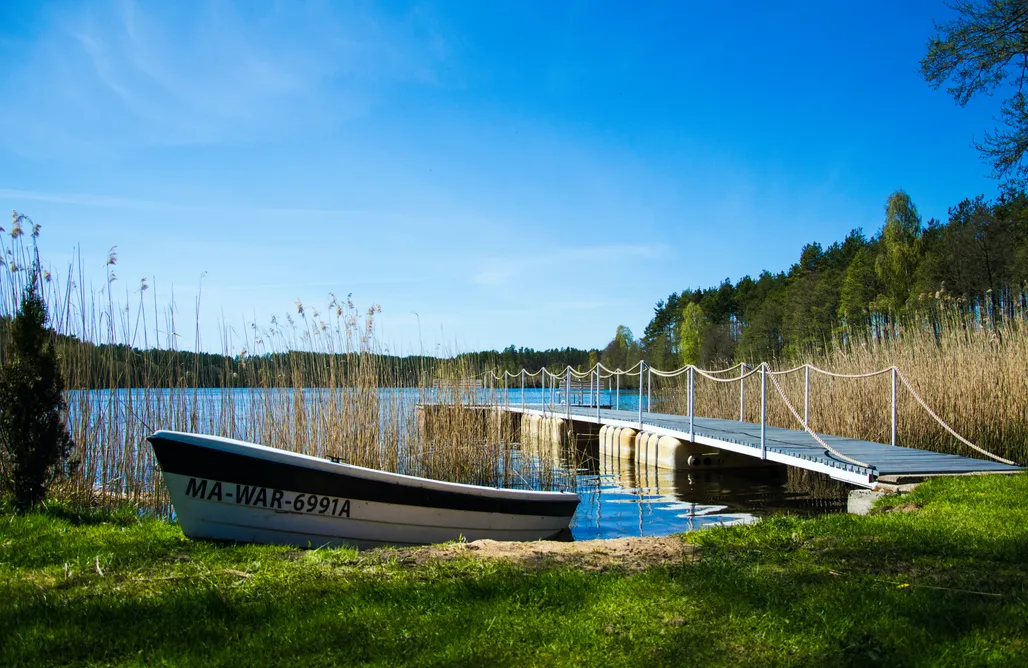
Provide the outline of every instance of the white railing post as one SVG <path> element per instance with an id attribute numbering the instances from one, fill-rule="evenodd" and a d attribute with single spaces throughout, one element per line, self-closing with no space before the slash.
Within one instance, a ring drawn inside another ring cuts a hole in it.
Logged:
<path id="1" fill-rule="evenodd" d="M 566 401 L 566 413 L 568 421 L 570 424 L 571 408 L 571 387 L 572 369 L 568 364 L 566 374 L 566 391 L 565 395 Z"/>
<path id="2" fill-rule="evenodd" d="M 645 362 L 641 360 L 639 370 L 639 381 L 638 408 L 640 431 L 643 423 L 643 378 L 645 366 Z"/>
<path id="3" fill-rule="evenodd" d="M 652 412 L 652 367 L 647 366 L 647 399 L 646 404 L 647 412 Z"/>
<path id="4" fill-rule="evenodd" d="M 601 375 L 599 364 L 597 364 L 596 369 L 596 410 L 597 424 L 599 424 L 600 416 L 600 399 Z"/>
<path id="5" fill-rule="evenodd" d="M 616 404 L 615 410 L 620 410 L 620 369 L 619 367 L 615 373 L 616 381 L 616 396 L 615 400 Z"/>
<path id="6" fill-rule="evenodd" d="M 761 387 L 761 422 L 760 426 L 761 460 L 766 459 L 766 363 L 762 362 L 760 367 Z"/>
<path id="7" fill-rule="evenodd" d="M 523 367 L 520 374 L 521 376 L 521 404 L 522 412 L 524 415 L 526 405 L 525 396 L 525 370 Z"/>
<path id="8" fill-rule="evenodd" d="M 805 364 L 804 367 L 805 372 L 804 387 L 804 424 L 809 428 L 809 373 L 810 369 L 809 364 Z"/>
<path id="9" fill-rule="evenodd" d="M 687 401 L 690 423 L 690 441 L 694 441 L 694 420 L 695 416 L 694 411 L 694 366 L 690 365 L 688 372 L 688 392 Z"/>
<path id="10" fill-rule="evenodd" d="M 891 372 L 891 393 L 892 397 L 891 416 L 891 443 L 894 447 L 897 442 L 897 368 L 893 365 Z"/>
<path id="11" fill-rule="evenodd" d="M 545 413 L 546 409 L 546 371 L 545 367 L 542 367 L 540 373 L 541 406 L 541 411 Z"/>
<path id="12" fill-rule="evenodd" d="M 583 396 L 583 403 L 585 403 L 587 407 L 592 408 L 587 402 L 592 401 L 592 396 L 594 388 L 594 376 L 592 368 L 589 372 L 589 387 L 587 393 L 589 394 Z M 588 399 L 585 397 L 588 396 Z"/>
<path id="13" fill-rule="evenodd" d="M 744 408 L 745 386 L 745 381 L 746 363 L 741 361 L 740 366 L 740 393 L 739 397 L 740 401 L 739 418 L 740 423 L 744 421 Z"/>

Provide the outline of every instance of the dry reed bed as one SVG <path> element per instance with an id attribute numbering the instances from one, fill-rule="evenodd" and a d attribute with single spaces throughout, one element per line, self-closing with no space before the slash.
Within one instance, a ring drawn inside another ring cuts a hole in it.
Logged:
<path id="1" fill-rule="evenodd" d="M 774 371 L 806 363 L 838 373 L 859 374 L 896 365 L 922 398 L 954 430 L 977 445 L 997 455 L 1020 462 L 1028 461 L 1028 327 L 1025 319 L 1028 314 L 1018 307 L 1001 325 L 993 325 L 963 311 L 956 305 L 942 305 L 928 318 L 923 314 L 909 318 L 903 325 L 878 337 L 850 333 L 829 350 L 795 362 L 772 364 Z M 818 432 L 888 443 L 891 437 L 891 374 L 864 379 L 837 379 L 810 372 L 810 426 Z M 982 458 L 948 434 L 915 400 L 899 381 L 897 393 L 897 440 L 900 445 Z M 729 419 L 739 418 L 739 382 L 719 384 L 696 376 L 696 414 Z M 671 412 L 686 414 L 686 383 L 683 377 L 667 380 L 654 378 L 654 399 Z M 797 429 L 801 427 L 767 379 L 767 418 L 770 425 Z M 778 378 L 784 392 L 801 416 L 804 404 L 804 375 L 802 371 Z M 745 380 L 745 420 L 760 422 L 760 378 L 754 374 Z"/>

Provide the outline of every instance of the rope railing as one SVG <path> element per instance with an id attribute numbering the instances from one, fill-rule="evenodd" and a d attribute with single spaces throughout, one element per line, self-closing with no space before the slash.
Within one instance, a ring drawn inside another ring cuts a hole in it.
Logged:
<path id="1" fill-rule="evenodd" d="M 745 415 L 745 379 L 755 375 L 761 375 L 761 440 L 762 456 L 766 455 L 766 399 L 765 378 L 770 377 L 774 388 L 793 417 L 816 442 L 837 458 L 854 465 L 870 468 L 867 464 L 846 456 L 830 446 L 809 426 L 810 387 L 810 372 L 836 379 L 862 380 L 888 374 L 892 374 L 891 429 L 891 444 L 897 445 L 897 387 L 902 384 L 918 404 L 948 433 L 964 445 L 984 456 L 1008 465 L 1017 465 L 1012 461 L 998 456 L 978 446 L 958 433 L 933 410 L 896 366 L 859 374 L 840 373 L 822 369 L 811 364 L 803 364 L 789 369 L 772 371 L 766 362 L 752 368 L 744 362 L 725 369 L 706 370 L 690 364 L 670 371 L 657 369 L 640 360 L 627 369 L 610 369 L 597 361 L 589 370 L 579 371 L 568 364 L 558 372 L 542 367 L 533 373 L 523 369 L 519 372 L 488 370 L 482 376 L 504 384 L 504 390 L 509 392 L 508 378 L 521 378 L 521 405 L 525 408 L 525 379 L 539 376 L 543 409 L 556 405 L 556 397 L 560 396 L 570 417 L 571 384 L 567 381 L 590 379 L 590 392 L 596 394 L 595 405 L 599 419 L 603 379 L 616 379 L 617 385 L 613 390 L 616 410 L 620 410 L 621 387 L 620 382 L 622 376 L 639 378 L 638 421 L 642 427 L 644 408 L 651 411 L 653 375 L 668 380 L 688 373 L 688 415 L 690 419 L 690 437 L 694 436 L 694 423 L 695 375 L 719 383 L 740 383 L 739 418 L 742 422 Z M 804 411 L 802 416 L 786 395 L 777 377 L 804 372 Z M 724 377 L 731 372 L 739 372 L 736 376 Z M 644 397 L 644 375 L 646 382 L 646 392 Z"/>
<path id="2" fill-rule="evenodd" d="M 864 379 L 886 374 L 891 372 L 898 367 L 892 366 L 876 371 L 859 374 L 845 374 L 827 371 L 808 364 L 806 367 L 813 371 L 829 377 L 841 379 Z"/>
<path id="3" fill-rule="evenodd" d="M 840 459 L 847 462 L 864 468 L 873 469 L 874 467 L 864 462 L 848 457 L 832 447 L 810 428 L 807 421 L 799 416 L 798 412 L 792 404 L 785 393 L 782 389 L 775 374 L 768 373 L 773 385 L 792 415 L 800 424 L 807 433 L 812 436 L 814 440 L 826 450 Z"/>
<path id="4" fill-rule="evenodd" d="M 934 412 L 914 389 L 910 383 L 900 371 L 896 368 L 896 373 L 913 398 L 924 408 L 926 412 L 940 424 L 944 429 L 961 442 L 974 450 L 999 462 L 1010 465 L 1015 465 L 1015 462 L 995 455 L 974 444 L 959 434 L 954 430 Z"/>
<path id="5" fill-rule="evenodd" d="M 750 376 L 760 373 L 760 367 L 756 367 L 751 370 L 740 375 L 740 376 L 728 378 L 721 378 L 713 375 L 709 372 L 694 367 L 694 372 L 705 378 L 714 382 L 727 383 L 737 382 Z"/>

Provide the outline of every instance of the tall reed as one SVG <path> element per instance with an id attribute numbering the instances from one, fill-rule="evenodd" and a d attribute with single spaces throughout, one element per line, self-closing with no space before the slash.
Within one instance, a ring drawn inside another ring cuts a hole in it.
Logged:
<path id="1" fill-rule="evenodd" d="M 977 445 L 997 455 L 1020 462 L 1028 461 L 1028 311 L 1020 299 L 1013 301 L 1009 316 L 996 323 L 951 301 L 941 300 L 933 304 L 930 311 L 921 310 L 875 331 L 843 331 L 826 351 L 793 361 L 769 363 L 776 371 L 808 363 L 837 373 L 860 374 L 896 365 L 926 402 L 952 429 Z M 810 426 L 817 432 L 887 443 L 891 440 L 891 374 L 865 379 L 838 379 L 810 373 L 809 402 Z M 916 401 L 900 382 L 897 391 L 897 441 L 900 445 L 976 457 L 982 457 L 949 435 Z M 695 376 L 695 409 L 697 415 L 739 420 L 740 382 L 722 384 Z M 686 414 L 686 390 L 685 376 L 666 380 L 654 378 L 655 394 L 665 411 Z M 801 429 L 769 381 L 767 385 L 767 420 L 770 425 Z M 744 383 L 744 418 L 749 422 L 760 422 L 760 377 L 751 375 Z M 782 389 L 802 416 L 804 409 L 804 374 L 802 370 L 779 378 Z"/>
<path id="2" fill-rule="evenodd" d="M 474 371 L 460 362 L 426 365 L 424 356 L 383 364 L 375 329 L 379 306 L 360 310 L 349 297 L 341 299 L 331 295 L 323 312 L 297 301 L 291 312 L 264 325 L 248 322 L 243 340 L 237 343 L 227 327 L 222 327 L 222 357 L 178 353 L 178 341 L 192 339 L 200 349 L 199 325 L 188 339 L 177 329 L 178 305 L 162 307 L 154 286 L 145 279 L 118 298 L 117 255 L 113 248 L 106 259 L 105 283 L 99 291 L 89 291 L 81 256 L 64 271 L 41 265 L 45 296 L 67 387 L 67 416 L 79 465 L 72 479 L 63 481 L 60 492 L 105 504 L 130 502 L 168 512 L 168 497 L 146 437 L 159 428 L 231 437 L 377 469 L 477 484 L 546 488 L 567 483 L 552 463 L 519 455 L 515 431 L 508 422 L 480 420 L 486 397 L 482 392 L 465 392 L 439 397 L 431 382 L 438 372 L 469 379 Z M 6 324 L 19 308 L 21 294 L 37 257 L 38 226 L 16 214 L 10 232 L 0 235 L 4 264 L 0 273 L 0 357 L 6 345 Z M 442 399 L 454 408 L 444 427 L 427 434 L 417 417 L 417 406 Z M 211 359 L 218 359 L 223 368 L 211 368 Z M 194 306 L 199 322 L 199 297 Z"/>

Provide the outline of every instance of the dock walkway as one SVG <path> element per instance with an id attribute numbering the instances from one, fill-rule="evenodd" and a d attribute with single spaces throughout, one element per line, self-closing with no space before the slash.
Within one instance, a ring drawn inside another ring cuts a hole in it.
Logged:
<path id="1" fill-rule="evenodd" d="M 866 463 L 866 467 L 844 461 L 822 447 L 807 432 L 769 426 L 765 426 L 765 448 L 761 447 L 761 424 L 695 416 L 693 420 L 693 434 L 690 436 L 690 417 L 643 411 L 641 425 L 637 411 L 601 409 L 598 418 L 596 408 L 582 407 L 496 404 L 496 408 L 512 412 L 555 418 L 569 418 L 574 421 L 616 427 L 625 427 L 672 437 L 682 440 L 826 474 L 835 479 L 865 487 L 874 487 L 879 478 L 886 476 L 922 476 L 976 473 L 1007 473 L 1023 470 L 1019 467 L 991 461 L 835 436 L 818 434 L 826 443 L 845 456 Z"/>

